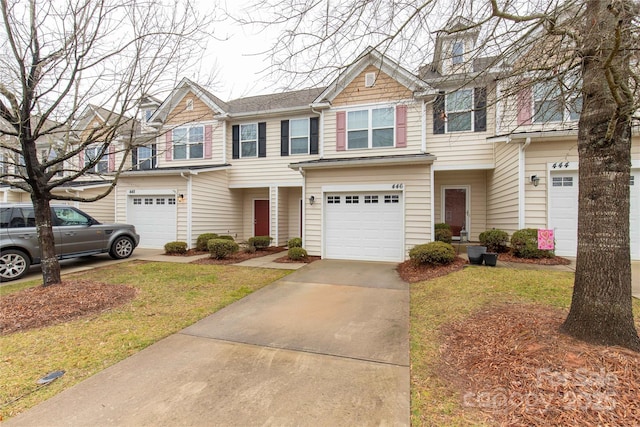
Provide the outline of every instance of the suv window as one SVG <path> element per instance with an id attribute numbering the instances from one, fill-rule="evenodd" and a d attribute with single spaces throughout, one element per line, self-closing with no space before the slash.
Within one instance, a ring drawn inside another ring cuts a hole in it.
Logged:
<path id="1" fill-rule="evenodd" d="M 8 228 L 10 221 L 11 213 L 12 209 L 10 207 L 6 208 L 1 208 L 0 211 L 0 228 Z"/>
<path id="2" fill-rule="evenodd" d="M 1 222 L 3 227 L 7 227 L 5 222 L 8 218 L 8 228 L 14 228 L 35 227 L 35 218 L 34 209 L 26 207 L 24 208 L 17 207 L 12 209 L 10 208 L 3 209 Z M 12 211 L 12 214 L 9 220 L 9 216 Z"/>
<path id="3" fill-rule="evenodd" d="M 56 224 L 62 226 L 79 225 L 90 225 L 92 222 L 90 218 L 73 209 L 66 207 L 54 207 L 53 209 L 55 221 L 58 223 Z"/>

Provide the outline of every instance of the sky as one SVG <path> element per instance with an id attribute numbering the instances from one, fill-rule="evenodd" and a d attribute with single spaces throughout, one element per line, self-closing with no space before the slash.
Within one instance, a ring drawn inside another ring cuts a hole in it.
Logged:
<path id="1" fill-rule="evenodd" d="M 212 69 L 217 69 L 213 84 L 206 88 L 225 101 L 241 97 L 278 92 L 277 82 L 272 77 L 260 72 L 266 69 L 270 62 L 269 56 L 263 53 L 269 50 L 277 35 L 274 29 L 263 31 L 234 23 L 230 18 L 215 25 L 214 33 L 216 37 L 224 40 L 209 39 L 208 46 L 197 71 L 194 68 L 194 75 L 189 77 L 197 77 L 198 72 L 204 76 L 208 75 Z M 229 0 L 226 6 L 234 16 L 240 16 L 252 0 Z M 200 6 L 205 12 L 213 7 L 207 0 L 200 0 Z M 205 81 L 197 81 L 204 85 Z"/>

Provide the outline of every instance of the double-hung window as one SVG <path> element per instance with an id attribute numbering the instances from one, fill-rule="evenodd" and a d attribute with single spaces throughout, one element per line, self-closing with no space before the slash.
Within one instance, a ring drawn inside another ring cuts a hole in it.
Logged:
<path id="1" fill-rule="evenodd" d="M 139 170 L 145 170 L 152 169 L 153 165 L 153 151 L 152 147 L 145 146 L 135 147 L 136 153 L 136 161 L 135 168 Z"/>
<path id="2" fill-rule="evenodd" d="M 563 120 L 563 111 L 560 87 L 558 85 L 556 81 L 547 81 L 545 82 L 539 82 L 534 85 L 533 90 L 534 111 L 533 120 L 535 122 L 558 122 Z"/>
<path id="3" fill-rule="evenodd" d="M 472 131 L 473 116 L 473 89 L 463 89 L 446 95 L 446 119 L 447 132 Z"/>
<path id="4" fill-rule="evenodd" d="M 85 166 L 87 166 L 93 163 L 92 167 L 88 169 L 88 172 L 101 173 L 107 173 L 109 165 L 109 155 L 105 152 L 101 157 L 100 154 L 103 147 L 89 147 L 85 149 L 85 156 L 84 160 Z"/>
<path id="5" fill-rule="evenodd" d="M 173 129 L 173 160 L 195 159 L 199 159 L 203 158 L 204 126 L 193 126 L 191 127 L 181 127 Z"/>
<path id="6" fill-rule="evenodd" d="M 294 119 L 289 121 L 290 129 L 290 148 L 289 152 L 292 154 L 309 154 L 309 118 L 303 119 Z"/>
<path id="7" fill-rule="evenodd" d="M 452 45 L 452 64 L 455 64 L 454 65 L 463 63 L 464 59 L 464 42 L 462 41 L 455 41 Z"/>
<path id="8" fill-rule="evenodd" d="M 257 124 L 253 123 L 254 124 L 246 124 L 240 125 L 240 149 L 241 157 L 257 157 L 258 133 Z"/>
<path id="9" fill-rule="evenodd" d="M 347 149 L 358 149 L 369 148 L 390 147 L 394 147 L 394 117 L 395 109 L 392 107 L 383 107 L 381 108 L 372 108 L 363 110 L 349 111 L 347 114 Z"/>

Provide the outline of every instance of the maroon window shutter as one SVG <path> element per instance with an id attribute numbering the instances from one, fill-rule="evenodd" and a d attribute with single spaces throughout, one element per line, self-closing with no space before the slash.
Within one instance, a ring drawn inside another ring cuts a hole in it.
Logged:
<path id="1" fill-rule="evenodd" d="M 407 105 L 397 105 L 396 108 L 396 148 L 405 148 L 407 145 Z"/>
<path id="2" fill-rule="evenodd" d="M 108 171 L 112 172 L 115 171 L 116 167 L 115 162 L 116 164 L 115 153 L 115 147 L 111 144 L 108 149 L 109 152 L 108 157 Z"/>
<path id="3" fill-rule="evenodd" d="M 212 155 L 212 125 L 206 125 L 204 129 L 204 158 L 207 159 L 211 159 Z"/>
<path id="4" fill-rule="evenodd" d="M 346 151 L 346 112 L 342 111 L 336 113 L 336 151 Z"/>
<path id="5" fill-rule="evenodd" d="M 165 148 L 165 157 L 166 161 L 171 161 L 172 159 L 172 131 L 168 130 L 165 135 L 165 139 L 166 143 Z"/>
<path id="6" fill-rule="evenodd" d="M 517 116 L 517 121 L 518 125 L 530 125 L 532 122 L 532 92 L 530 87 L 526 87 L 517 93 L 517 107 L 518 111 Z"/>
<path id="7" fill-rule="evenodd" d="M 78 153 L 79 159 L 79 168 L 83 168 L 85 165 L 85 149 L 84 149 Z"/>

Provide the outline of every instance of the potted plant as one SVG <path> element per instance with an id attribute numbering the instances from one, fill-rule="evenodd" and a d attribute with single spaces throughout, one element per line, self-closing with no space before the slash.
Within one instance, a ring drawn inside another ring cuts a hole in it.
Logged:
<path id="1" fill-rule="evenodd" d="M 482 257 L 486 266 L 490 266 L 495 267 L 497 263 L 498 255 L 498 253 L 494 252 L 487 252 L 482 255 Z"/>
<path id="2" fill-rule="evenodd" d="M 487 248 L 486 246 L 481 246 L 467 246 L 467 253 L 470 264 L 475 265 L 482 265 L 483 261 L 483 256 L 486 252 Z"/>

